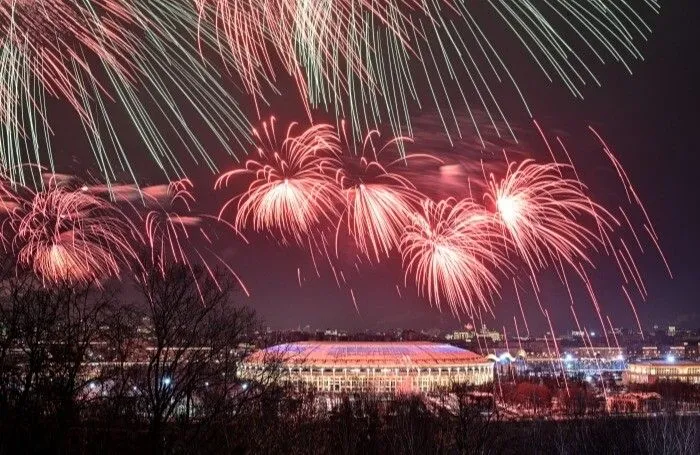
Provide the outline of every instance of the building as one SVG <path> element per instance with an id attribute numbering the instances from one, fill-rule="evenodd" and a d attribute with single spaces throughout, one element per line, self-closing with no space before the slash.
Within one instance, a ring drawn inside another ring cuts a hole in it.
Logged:
<path id="1" fill-rule="evenodd" d="M 622 413 L 626 414 L 642 412 L 646 413 L 653 412 L 658 412 L 660 409 L 661 396 L 657 393 L 622 393 L 620 394 L 610 394 L 605 396 L 606 404 L 606 411 L 614 413 Z"/>
<path id="2" fill-rule="evenodd" d="M 493 381 L 493 364 L 485 358 L 472 352 L 451 345 L 425 342 L 302 342 L 283 344 L 258 351 L 247 358 L 242 367 L 241 375 L 254 380 L 272 363 L 280 362 L 284 379 L 299 387 L 309 387 L 322 392 L 341 393 L 355 392 L 404 393 L 428 392 L 458 384 L 480 385 Z"/>
<path id="3" fill-rule="evenodd" d="M 657 346 L 643 346 L 642 349 L 642 358 L 647 359 L 652 359 L 659 358 L 660 356 L 660 352 Z"/>
<path id="4" fill-rule="evenodd" d="M 473 331 L 455 331 L 452 333 L 446 335 L 445 339 L 449 341 L 463 341 L 470 342 L 476 337 L 476 333 Z"/>
<path id="5" fill-rule="evenodd" d="M 677 359 L 684 359 L 686 354 L 686 347 L 681 345 L 682 346 L 670 346 L 669 349 L 668 354 L 674 358 Z"/>
<path id="6" fill-rule="evenodd" d="M 612 360 L 620 360 L 625 358 L 625 349 L 618 347 L 596 346 L 590 347 L 585 346 L 581 347 L 570 347 L 565 349 L 565 354 L 571 354 L 574 358 L 587 359 Z"/>
<path id="7" fill-rule="evenodd" d="M 627 370 L 623 375 L 623 379 L 626 383 L 637 384 L 644 384 L 655 383 L 659 381 L 678 381 L 696 384 L 700 384 L 700 362 L 684 361 L 679 361 L 670 357 L 665 360 L 643 361 L 630 363 Z"/>
<path id="8" fill-rule="evenodd" d="M 502 341 L 502 334 L 497 331 L 489 330 L 486 325 L 483 325 L 480 332 L 471 329 L 471 326 L 464 331 L 455 331 L 452 333 L 446 335 L 445 339 L 449 341 L 463 341 L 470 342 L 475 339 L 478 338 L 484 339 L 493 342 L 498 342 Z"/>

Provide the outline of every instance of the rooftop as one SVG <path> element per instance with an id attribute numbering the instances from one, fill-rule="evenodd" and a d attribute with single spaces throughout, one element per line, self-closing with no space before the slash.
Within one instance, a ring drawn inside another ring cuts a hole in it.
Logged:
<path id="1" fill-rule="evenodd" d="M 700 367 L 700 361 L 679 360 L 675 360 L 671 361 L 662 359 L 655 360 L 639 360 L 641 361 L 630 362 L 631 365 L 639 365 L 662 366 L 668 367 L 679 366 L 696 366 Z"/>
<path id="2" fill-rule="evenodd" d="M 280 358 L 283 363 L 337 366 L 383 366 L 387 367 L 396 366 L 421 366 L 458 365 L 482 363 L 487 361 L 484 357 L 467 350 L 446 344 L 423 342 L 299 342 L 282 344 L 258 351 L 249 357 L 248 362 L 253 363 L 258 363 Z"/>

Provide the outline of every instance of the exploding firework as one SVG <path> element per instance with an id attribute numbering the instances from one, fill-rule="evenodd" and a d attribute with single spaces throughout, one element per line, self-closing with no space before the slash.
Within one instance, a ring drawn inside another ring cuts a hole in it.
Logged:
<path id="1" fill-rule="evenodd" d="M 279 145 L 275 133 L 275 118 L 264 124 L 262 134 L 254 130 L 254 135 L 260 143 L 257 152 L 259 159 L 246 161 L 245 169 L 233 170 L 222 175 L 216 182 L 216 188 L 227 186 L 232 178 L 243 175 L 253 176 L 253 180 L 246 192 L 229 200 L 218 213 L 220 219 L 229 206 L 237 202 L 237 210 L 233 224 L 238 231 L 250 225 L 255 231 L 267 231 L 281 234 L 283 241 L 288 241 L 291 237 L 301 243 L 305 235 L 321 222 L 330 219 L 330 214 L 335 213 L 338 191 L 330 171 L 337 168 L 337 158 L 340 154 L 339 139 L 333 127 L 324 124 L 313 126 L 298 134 L 293 133 L 297 124 L 291 124 Z"/>
<path id="2" fill-rule="evenodd" d="M 124 267 L 130 267 L 137 255 L 134 247 L 140 240 L 133 225 L 118 207 L 106 200 L 91 194 L 83 188 L 74 188 L 51 180 L 46 189 L 32 194 L 24 200 L 11 214 L 14 233 L 12 245 L 17 255 L 18 265 L 31 269 L 46 282 L 89 283 L 111 277 L 118 277 Z"/>
<path id="3" fill-rule="evenodd" d="M 379 134 L 375 131 L 368 134 L 365 140 L 362 154 L 358 157 L 344 156 L 343 168 L 336 170 L 336 180 L 342 193 L 344 205 L 341 218 L 338 224 L 337 234 L 344 225 L 362 254 L 379 261 L 382 256 L 387 257 L 391 250 L 398 245 L 401 235 L 421 197 L 408 179 L 389 170 L 399 163 L 406 163 L 405 159 L 399 159 L 383 165 L 378 158 L 389 148 L 393 148 L 406 138 L 395 138 L 385 144 L 378 150 L 375 146 L 373 137 Z"/>
<path id="4" fill-rule="evenodd" d="M 6 146 L 0 153 L 0 166 L 13 171 L 22 163 L 53 162 L 50 137 L 53 133 L 48 99 L 54 98 L 69 105 L 83 125 L 101 172 L 111 180 L 117 167 L 131 171 L 129 155 L 116 132 L 115 119 L 125 116 L 160 168 L 167 172 L 181 173 L 180 160 L 162 129 L 172 127 L 171 136 L 177 138 L 196 159 L 202 159 L 210 168 L 214 166 L 181 111 L 186 107 L 199 114 L 221 142 L 227 144 L 240 137 L 238 133 L 247 129 L 234 101 L 221 86 L 209 67 L 203 63 L 193 42 L 197 18 L 196 11 L 185 4 L 175 6 L 161 0 L 149 2 L 133 2 L 129 0 L 3 0 L 0 4 L 0 32 L 2 43 L 0 59 L 0 138 Z M 23 179 L 25 173 L 17 172 L 12 178 Z"/>
<path id="5" fill-rule="evenodd" d="M 584 192 L 585 188 L 579 180 L 563 177 L 568 172 L 572 172 L 572 166 L 558 163 L 538 164 L 531 160 L 525 160 L 519 164 L 510 162 L 504 179 L 498 180 L 492 175 L 489 183 L 490 191 L 486 196 L 493 206 L 499 223 L 508 234 L 507 238 L 511 241 L 517 251 L 533 271 L 547 266 L 553 261 L 559 262 L 563 261 L 577 268 L 581 262 L 590 262 L 587 250 L 603 245 L 604 239 L 600 234 L 586 226 L 586 219 L 594 226 L 608 230 L 614 219 L 603 207 L 592 201 Z"/>
<path id="6" fill-rule="evenodd" d="M 148 210 L 144 218 L 145 236 L 150 254 L 150 262 L 163 272 L 171 262 L 189 264 L 189 258 L 183 246 L 182 239 L 189 239 L 189 228 L 195 228 L 201 225 L 200 217 L 189 214 L 191 210 L 190 204 L 196 202 L 191 192 L 192 186 L 190 180 L 182 180 L 169 183 L 167 187 L 166 200 L 163 204 L 159 203 L 157 208 Z M 184 205 L 186 214 L 182 214 L 177 211 L 175 205 Z"/>
<path id="7" fill-rule="evenodd" d="M 195 264 L 201 266 L 221 290 L 217 268 L 223 268 L 237 281 L 243 291 L 248 294 L 245 285 L 228 263 L 210 248 L 213 242 L 209 224 L 210 216 L 197 214 L 192 211 L 192 205 L 197 204 L 193 192 L 193 183 L 188 179 L 170 182 L 163 196 L 161 185 L 145 189 L 156 203 L 156 208 L 147 209 L 143 221 L 147 248 L 149 252 L 149 267 L 144 268 L 146 272 L 158 271 L 165 276 L 169 268 L 174 264 L 184 265 L 195 279 L 197 275 Z M 220 267 L 214 267 L 215 262 Z"/>
<path id="8" fill-rule="evenodd" d="M 503 161 L 481 162 L 454 176 L 461 180 L 454 191 L 428 187 L 427 182 L 444 184 L 444 161 L 425 155 L 401 155 L 401 136 L 382 144 L 376 131 L 367 135 L 359 153 L 352 147 L 343 123 L 339 133 L 331 126 L 319 125 L 295 134 L 294 123 L 278 141 L 273 120 L 254 134 L 260 143 L 257 159 L 248 161 L 243 169 L 231 171 L 218 178 L 217 187 L 228 186 L 237 176 L 253 178 L 248 187 L 239 186 L 237 195 L 229 200 L 220 211 L 219 218 L 233 205 L 237 208 L 232 225 L 237 232 L 246 228 L 268 232 L 283 245 L 291 239 L 309 252 L 316 276 L 326 262 L 339 288 L 345 288 L 359 313 L 359 309 L 351 273 L 361 273 L 361 265 L 388 257 L 397 245 L 403 263 L 405 280 L 415 282 L 421 294 L 435 307 L 448 306 L 453 313 L 481 319 L 497 301 L 502 279 L 513 280 L 525 330 L 529 331 L 519 274 L 524 263 L 540 311 L 551 327 L 550 315 L 540 300 L 538 278 L 541 273 L 556 273 L 569 294 L 573 311 L 575 286 L 583 286 L 604 328 L 607 317 L 597 299 L 590 271 L 596 268 L 594 261 L 599 252 L 615 258 L 623 282 L 621 290 L 633 306 L 628 289 L 636 286 L 643 299 L 647 293 L 633 254 L 618 229 L 630 229 L 640 250 L 644 250 L 627 211 L 619 207 L 626 224 L 622 224 L 604 207 L 591 199 L 562 141 L 557 137 L 569 164 L 558 163 L 555 150 L 547 143 L 553 162 L 540 164 L 528 158 L 519 162 Z M 604 150 L 615 166 L 633 206 L 638 205 L 644 215 L 644 227 L 659 251 L 658 239 L 644 210 L 618 161 L 604 144 Z M 395 168 L 421 156 L 430 158 L 431 168 L 407 166 L 405 170 Z M 446 194 L 466 194 L 469 198 L 432 200 L 426 194 Z M 339 248 L 340 232 L 347 232 L 355 248 Z M 301 287 L 307 275 L 297 266 L 296 277 Z M 483 194 L 483 204 L 475 203 L 473 194 Z M 393 161 L 386 159 L 385 151 L 398 157 Z M 430 172 L 441 175 L 436 179 L 427 178 Z M 579 282 L 569 280 L 571 269 Z M 332 248 L 335 229 L 335 256 Z"/>
<path id="9" fill-rule="evenodd" d="M 508 264 L 500 250 L 502 241 L 489 213 L 470 200 L 464 200 L 456 203 L 452 200 L 433 201 L 425 200 L 422 204 L 422 213 L 416 213 L 401 239 L 400 247 L 407 278 L 413 276 L 421 294 L 426 296 L 430 302 L 438 307 L 445 301 L 455 315 L 461 312 L 472 314 L 480 308 L 488 307 L 494 293 L 498 292 L 499 284 L 497 274 L 498 270 L 507 269 Z"/>
<path id="10" fill-rule="evenodd" d="M 450 0 L 428 2 L 416 0 L 195 0 L 200 14 L 200 24 L 217 28 L 217 37 L 248 92 L 261 97 L 265 87 L 277 83 L 276 58 L 285 72 L 294 79 L 307 108 L 332 105 L 334 114 L 352 119 L 353 125 L 377 125 L 381 117 L 389 118 L 395 136 L 410 126 L 410 104 L 415 99 L 423 106 L 426 94 L 439 108 L 443 126 L 448 132 L 459 128 L 455 120 L 459 102 L 471 113 L 470 99 L 476 99 L 492 120 L 506 118 L 492 90 L 495 83 L 510 82 L 529 113 L 529 108 L 504 55 L 498 50 L 504 47 L 500 32 L 504 27 L 548 80 L 558 79 L 576 96 L 582 96 L 582 87 L 590 81 L 599 84 L 591 65 L 591 59 L 602 64 L 608 59 L 620 62 L 629 70 L 630 61 L 641 57 L 636 40 L 645 39 L 651 30 L 644 19 L 646 11 L 658 12 L 658 0 L 646 0 L 634 6 L 601 0 L 585 2 L 550 2 L 535 0 L 493 1 L 482 4 Z M 418 88 L 422 78 L 429 88 L 424 95 Z M 354 131 L 356 140 L 362 136 L 359 129 Z M 468 86 L 457 81 L 470 81 Z"/>

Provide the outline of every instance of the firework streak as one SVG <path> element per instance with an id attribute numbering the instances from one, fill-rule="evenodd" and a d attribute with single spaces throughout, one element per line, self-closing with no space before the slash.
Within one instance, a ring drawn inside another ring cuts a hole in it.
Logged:
<path id="1" fill-rule="evenodd" d="M 424 105 L 426 100 L 418 87 L 428 87 L 428 97 L 439 111 L 446 132 L 460 134 L 456 113 L 464 109 L 471 114 L 476 106 L 487 112 L 493 126 L 506 117 L 493 91 L 498 86 L 509 84 L 529 113 L 529 107 L 506 57 L 499 51 L 510 44 L 502 43 L 504 33 L 519 45 L 523 53 L 548 81 L 559 80 L 575 97 L 583 97 L 582 89 L 588 82 L 600 85 L 591 63 L 619 62 L 630 72 L 630 62 L 642 57 L 636 43 L 652 32 L 643 17 L 660 9 L 657 0 L 628 1 L 596 0 L 587 1 L 501 0 L 478 2 L 454 0 L 193 0 L 197 6 L 201 28 L 214 28 L 221 53 L 228 60 L 231 71 L 239 76 L 245 90 L 257 100 L 264 100 L 266 88 L 276 89 L 280 79 L 292 78 L 308 112 L 317 107 L 325 108 L 338 117 L 352 119 L 354 140 L 361 140 L 362 132 L 388 121 L 395 135 L 411 130 L 410 107 Z M 473 107 L 469 100 L 478 100 Z"/>
<path id="2" fill-rule="evenodd" d="M 139 138 L 156 165 L 168 175 L 183 175 L 182 158 L 172 150 L 174 146 L 184 147 L 193 162 L 202 162 L 213 170 L 214 165 L 184 114 L 185 110 L 194 112 L 226 149 L 228 145 L 244 139 L 249 127 L 237 108 L 237 104 L 222 86 L 217 74 L 200 58 L 208 43 L 214 44 L 212 31 L 201 25 L 199 34 L 200 48 L 196 46 L 197 13 L 187 2 L 114 0 L 3 0 L 0 5 L 0 166 L 16 179 L 24 179 L 25 173 L 16 170 L 20 164 L 32 163 L 53 166 L 55 157 L 51 150 L 52 120 L 51 98 L 69 106 L 81 124 L 100 170 L 107 179 L 114 180 L 117 173 L 125 171 L 135 178 L 132 168 L 131 156 L 120 137 L 127 125 L 133 128 L 129 133 Z"/>

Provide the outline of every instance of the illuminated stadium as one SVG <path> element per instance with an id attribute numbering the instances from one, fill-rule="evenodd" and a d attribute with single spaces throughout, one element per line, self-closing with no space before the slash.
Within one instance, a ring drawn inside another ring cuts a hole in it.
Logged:
<path id="1" fill-rule="evenodd" d="M 336 393 L 367 391 L 383 393 L 397 393 L 427 392 L 457 384 L 481 385 L 493 380 L 493 364 L 485 358 L 472 352 L 449 345 L 424 342 L 300 342 L 277 345 L 252 354 L 243 365 L 243 376 L 254 379 L 272 362 L 280 362 L 284 371 L 284 379 L 299 387 L 310 387 L 319 391 Z"/>

